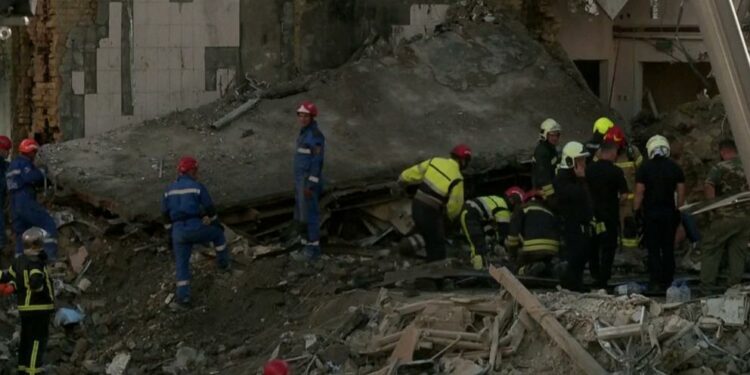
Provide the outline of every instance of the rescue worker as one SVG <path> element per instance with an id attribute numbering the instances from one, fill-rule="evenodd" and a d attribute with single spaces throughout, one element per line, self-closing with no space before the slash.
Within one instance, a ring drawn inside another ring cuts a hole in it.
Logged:
<path id="1" fill-rule="evenodd" d="M 175 258 L 176 268 L 176 304 L 172 307 L 181 308 L 188 308 L 191 302 L 191 291 L 190 282 L 191 278 L 190 261 L 193 244 L 212 244 L 215 248 L 218 268 L 228 272 L 230 265 L 229 251 L 222 226 L 218 219 L 213 202 L 206 187 L 197 180 L 199 166 L 197 160 L 189 156 L 185 156 L 179 159 L 177 180 L 169 185 L 164 194 L 161 204 L 161 211 L 167 227 L 171 232 L 172 240 L 172 247 Z"/>
<path id="2" fill-rule="evenodd" d="M 554 119 L 547 119 L 540 125 L 540 139 L 534 151 L 532 173 L 532 188 L 540 191 L 545 200 L 554 194 L 554 190 L 552 182 L 555 176 L 555 172 L 558 162 L 558 156 L 557 145 L 559 144 L 561 133 L 561 126 Z"/>
<path id="3" fill-rule="evenodd" d="M 305 246 L 302 253 L 304 260 L 313 261 L 321 256 L 320 241 L 320 216 L 319 201 L 323 188 L 323 179 L 322 175 L 325 151 L 325 138 L 315 118 L 319 115 L 317 107 L 311 102 L 305 101 L 297 108 L 297 118 L 301 128 L 296 143 L 296 149 L 294 159 L 295 200 L 294 218 L 298 225 L 299 231 L 302 235 L 301 243 Z"/>
<path id="4" fill-rule="evenodd" d="M 14 259 L 8 269 L 0 273 L 0 283 L 14 283 L 18 304 L 18 310 L 21 323 L 20 341 L 18 348 L 18 374 L 36 374 L 44 372 L 43 364 L 49 335 L 49 327 L 50 317 L 54 309 L 54 294 L 53 285 L 46 267 L 46 254 L 43 250 L 48 234 L 42 228 L 34 227 L 25 231 L 22 235 L 22 241 L 23 253 Z"/>
<path id="5" fill-rule="evenodd" d="M 589 162 L 593 161 L 597 158 L 597 153 L 604 139 L 606 133 L 615 126 L 613 122 L 609 118 L 605 117 L 601 117 L 595 121 L 592 132 L 592 138 L 586 143 L 585 147 L 590 156 L 589 157 Z"/>
<path id="6" fill-rule="evenodd" d="M 594 213 L 597 223 L 601 223 L 596 232 L 594 248 L 592 260 L 600 263 L 591 267 L 599 270 L 597 275 L 596 286 L 600 288 L 606 288 L 611 275 L 615 252 L 617 248 L 620 223 L 619 209 L 621 202 L 626 201 L 629 192 L 626 180 L 622 169 L 618 168 L 614 163 L 618 155 L 618 145 L 606 139 L 599 148 L 597 160 L 589 164 L 585 173 L 590 193 L 593 200 Z"/>
<path id="7" fill-rule="evenodd" d="M 458 218 L 464 205 L 464 188 L 462 172 L 470 163 L 472 152 L 468 145 L 460 144 L 452 149 L 450 158 L 435 157 L 404 170 L 399 177 L 399 184 L 403 186 L 408 185 L 418 185 L 416 193 L 412 202 L 412 215 L 417 232 L 424 238 L 427 260 L 432 261 L 446 259 L 445 234 L 445 217 L 452 221 Z"/>
<path id="8" fill-rule="evenodd" d="M 5 179 L 0 179 L 0 209 L 0 234 L 0 249 L 2 249 L 6 246 L 7 242 L 5 219 L 5 213 L 4 209 L 7 195 L 7 184 Z M 9 156 L 12 145 L 11 140 L 6 136 L 0 136 L 0 176 L 5 176 L 8 170 L 9 164 L 7 160 Z"/>
<path id="9" fill-rule="evenodd" d="M 741 282 L 744 271 L 747 245 L 750 240 L 750 230 L 747 225 L 748 221 L 747 206 L 731 205 L 712 211 L 710 226 L 702 242 L 701 283 L 703 287 L 715 286 L 723 254 L 727 253 L 729 270 L 728 287 Z M 722 161 L 713 166 L 710 170 L 704 185 L 704 191 L 707 199 L 714 199 L 718 195 L 726 196 L 748 191 L 748 186 L 742 163 L 739 157 L 735 143 L 731 140 L 724 140 L 719 143 L 719 150 Z"/>
<path id="10" fill-rule="evenodd" d="M 47 232 L 44 248 L 48 260 L 53 261 L 57 258 L 57 229 L 56 224 L 44 207 L 37 202 L 35 187 L 43 184 L 46 178 L 44 172 L 35 166 L 35 160 L 39 146 L 34 139 L 24 139 L 19 146 L 19 155 L 10 163 L 6 177 L 7 188 L 10 195 L 10 206 L 12 227 L 16 237 L 16 257 L 23 253 L 22 234 L 31 227 L 40 227 Z"/>
<path id="11" fill-rule="evenodd" d="M 586 159 L 589 155 L 584 145 L 578 142 L 568 142 L 562 150 L 562 158 L 559 170 L 554 183 L 555 195 L 555 207 L 562 222 L 567 266 L 565 273 L 561 279 L 561 285 L 565 288 L 575 291 L 587 291 L 583 284 L 583 274 L 586 263 L 590 261 L 593 255 L 594 216 L 591 197 L 585 180 L 586 164 Z M 598 275 L 597 262 L 590 262 L 591 275 L 596 279 Z"/>
<path id="12" fill-rule="evenodd" d="M 683 205 L 685 200 L 685 177 L 682 170 L 670 157 L 670 145 L 667 139 L 660 135 L 655 135 L 648 140 L 647 145 L 648 158 L 637 171 L 634 204 L 634 209 L 641 212 L 635 214 L 643 217 L 644 233 L 644 242 L 648 252 L 648 267 L 650 275 L 650 283 L 649 287 L 651 292 L 660 292 L 673 283 L 675 269 L 674 246 L 675 234 L 680 218 L 680 214 L 677 208 Z M 675 192 L 678 197 L 675 202 Z"/>
<path id="13" fill-rule="evenodd" d="M 513 211 L 509 228 L 509 233 L 504 244 L 511 255 L 515 260 L 519 275 L 528 276 L 553 276 L 551 262 L 559 253 L 560 242 L 559 223 L 557 218 L 547 205 L 544 200 L 537 198 L 530 192 L 526 203 L 518 207 Z"/>
<path id="14" fill-rule="evenodd" d="M 635 187 L 635 178 L 637 170 L 643 162 L 643 158 L 638 148 L 628 142 L 623 130 L 618 126 L 614 126 L 604 135 L 604 141 L 614 142 L 618 147 L 617 158 L 614 164 L 623 171 L 629 193 L 626 195 L 626 199 L 621 201 L 620 208 L 620 232 L 622 249 L 633 250 L 639 249 L 640 245 L 640 240 L 639 229 L 634 215 L 633 206 L 633 202 Z"/>
<path id="15" fill-rule="evenodd" d="M 466 201 L 461 216 L 461 223 L 462 231 L 470 245 L 472 266 L 477 270 L 484 269 L 486 258 L 492 248 L 492 243 L 503 244 L 508 233 L 508 229 L 513 208 L 523 202 L 524 192 L 520 187 L 514 186 L 507 189 L 504 196 L 483 196 Z"/>

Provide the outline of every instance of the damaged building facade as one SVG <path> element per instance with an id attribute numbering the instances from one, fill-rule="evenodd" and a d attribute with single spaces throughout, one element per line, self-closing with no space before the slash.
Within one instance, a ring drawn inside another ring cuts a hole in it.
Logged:
<path id="1" fill-rule="evenodd" d="M 14 38 L 3 43 L 0 101 L 0 131 L 7 133 L 12 123 L 14 137 L 33 134 L 42 141 L 57 141 L 84 137 L 210 103 L 250 78 L 258 82 L 279 82 L 322 69 L 336 68 L 350 59 L 355 52 L 378 36 L 395 42 L 430 32 L 445 20 L 451 0 L 434 1 L 390 0 L 327 1 L 197 0 L 41 0 L 38 13 L 26 30 L 17 26 Z M 666 112 L 704 92 L 717 93 L 692 7 L 683 7 L 680 1 L 622 0 L 579 1 L 559 0 L 527 4 L 521 1 L 498 0 L 481 2 L 489 10 L 510 9 L 526 15 L 529 27 L 544 29 L 539 37 L 550 43 L 559 42 L 595 95 L 629 121 L 643 109 Z M 748 1 L 736 0 L 746 10 Z M 664 79 L 679 76 L 685 79 Z"/>

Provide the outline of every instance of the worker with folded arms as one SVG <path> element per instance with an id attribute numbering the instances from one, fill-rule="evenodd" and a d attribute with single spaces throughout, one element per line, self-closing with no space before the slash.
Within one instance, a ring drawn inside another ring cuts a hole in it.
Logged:
<path id="1" fill-rule="evenodd" d="M 305 101 L 297 108 L 297 119 L 301 128 L 297 139 L 294 160 L 295 201 L 294 219 L 297 223 L 298 231 L 301 236 L 301 242 L 304 247 L 301 253 L 294 253 L 295 259 L 311 261 L 317 260 L 321 256 L 320 237 L 320 214 L 319 201 L 323 188 L 322 175 L 325 151 L 325 138 L 316 120 L 318 109 L 312 102 Z"/>
<path id="2" fill-rule="evenodd" d="M 185 156 L 179 159 L 177 180 L 169 185 L 164 194 L 161 205 L 162 215 L 171 234 L 173 251 L 176 265 L 176 304 L 171 307 L 179 309 L 189 308 L 191 301 L 191 280 L 190 261 L 193 244 L 211 244 L 215 247 L 217 266 L 224 271 L 228 271 L 230 266 L 229 250 L 222 225 L 218 219 L 213 202 L 206 187 L 197 180 L 198 170 L 198 161 L 191 156 Z"/>
<path id="3" fill-rule="evenodd" d="M 21 323 L 21 329 L 18 353 L 18 374 L 36 374 L 44 372 L 43 364 L 49 335 L 49 326 L 51 314 L 55 308 L 55 302 L 53 286 L 46 265 L 46 252 L 42 250 L 49 235 L 43 228 L 33 227 L 22 233 L 22 241 L 23 253 L 14 259 L 10 267 L 0 273 L 0 283 L 11 283 L 14 287 L 18 303 L 18 310 Z"/>
<path id="4" fill-rule="evenodd" d="M 650 276 L 649 293 L 661 293 L 673 283 L 675 268 L 674 247 L 675 235 L 680 219 L 680 214 L 677 208 L 685 204 L 685 177 L 683 171 L 670 157 L 670 145 L 668 140 L 660 135 L 655 135 L 648 140 L 647 145 L 648 158 L 637 171 L 634 204 L 637 215 L 643 217 L 644 235 L 644 242 L 648 252 L 648 268 Z"/>
<path id="5" fill-rule="evenodd" d="M 57 258 L 58 245 L 57 240 L 57 227 L 55 222 L 47 211 L 36 199 L 36 187 L 43 185 L 46 180 L 45 173 L 35 165 L 36 156 L 40 145 L 34 139 L 24 139 L 19 146 L 19 155 L 10 163 L 6 176 L 7 189 L 10 195 L 10 206 L 12 227 L 16 237 L 16 257 L 23 253 L 22 236 L 25 231 L 32 227 L 40 227 L 48 233 L 45 239 L 44 250 L 48 260 L 53 261 Z"/>
<path id="6" fill-rule="evenodd" d="M 470 162 L 472 154 L 471 150 L 467 145 L 461 144 L 452 149 L 449 157 L 435 157 L 422 162 L 403 171 L 398 179 L 400 186 L 417 185 L 417 191 L 412 202 L 412 216 L 415 224 L 416 230 L 424 239 L 428 261 L 437 261 L 447 258 L 445 240 L 446 236 L 445 219 L 452 221 L 458 219 L 464 204 L 464 181 L 462 172 Z"/>
<path id="7" fill-rule="evenodd" d="M 559 161 L 557 146 L 559 144 L 561 133 L 561 126 L 553 119 L 545 119 L 540 126 L 540 138 L 534 151 L 532 171 L 532 184 L 533 188 L 541 192 L 543 198 L 547 199 L 554 194 L 553 180 L 555 176 L 555 172 Z"/>
<path id="8" fill-rule="evenodd" d="M 524 276 L 547 277 L 557 277 L 553 268 L 553 261 L 558 257 L 560 245 L 559 221 L 555 214 L 551 211 L 546 202 L 532 191 L 523 195 L 526 201 L 523 205 L 516 206 L 512 214 L 507 237 L 504 244 L 516 264 L 519 275 Z"/>
<path id="9" fill-rule="evenodd" d="M 466 238 L 471 250 L 471 262 L 474 269 L 479 270 L 484 269 L 493 244 L 503 244 L 507 235 L 513 208 L 523 202 L 524 191 L 519 187 L 514 186 L 507 189 L 504 196 L 487 196 L 479 197 L 466 201 L 460 217 L 462 232 Z"/>

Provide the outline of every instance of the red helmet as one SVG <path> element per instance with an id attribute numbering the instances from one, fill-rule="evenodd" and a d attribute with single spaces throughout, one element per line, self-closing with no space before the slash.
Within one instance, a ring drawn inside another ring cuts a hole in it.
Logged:
<path id="1" fill-rule="evenodd" d="M 23 154 L 29 154 L 35 152 L 39 149 L 39 144 L 33 139 L 25 139 L 20 143 L 19 148 L 19 152 Z"/>
<path id="2" fill-rule="evenodd" d="M 521 202 L 523 202 L 525 197 L 525 193 L 524 190 L 517 186 L 512 186 L 505 191 L 505 196 L 509 198 L 515 195 L 518 197 Z"/>
<path id="3" fill-rule="evenodd" d="M 188 156 L 184 156 L 179 160 L 178 165 L 178 172 L 181 173 L 186 173 L 190 171 L 198 168 L 198 161 L 192 157 Z"/>
<path id="4" fill-rule="evenodd" d="M 0 149 L 6 150 L 6 151 L 11 149 L 12 147 L 12 141 L 7 136 L 1 135 L 0 136 Z"/>
<path id="5" fill-rule="evenodd" d="M 620 148 L 625 146 L 626 142 L 625 134 L 622 129 L 618 126 L 613 126 L 615 127 L 610 128 L 604 136 L 603 139 L 604 142 L 612 142 L 616 144 Z"/>
<path id="6" fill-rule="evenodd" d="M 286 375 L 289 373 L 289 369 L 288 365 L 284 360 L 275 359 L 266 363 L 263 370 L 263 375 Z"/>
<path id="7" fill-rule="evenodd" d="M 460 160 L 470 160 L 472 155 L 472 151 L 471 151 L 470 147 L 464 144 L 460 144 L 456 146 L 451 150 L 451 154 Z"/>
<path id="8" fill-rule="evenodd" d="M 305 113 L 310 114 L 311 117 L 316 117 L 318 114 L 318 110 L 315 104 L 310 101 L 303 101 L 297 110 L 297 113 Z"/>

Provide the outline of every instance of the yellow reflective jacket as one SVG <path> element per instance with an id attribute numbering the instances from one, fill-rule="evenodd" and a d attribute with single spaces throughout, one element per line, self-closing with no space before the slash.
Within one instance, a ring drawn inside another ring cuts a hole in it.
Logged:
<path id="1" fill-rule="evenodd" d="M 433 198 L 439 203 L 445 207 L 448 219 L 454 220 L 461 212 L 464 202 L 464 192 L 463 179 L 458 162 L 454 159 L 448 158 L 437 157 L 425 161 L 409 168 L 403 171 L 399 177 L 399 181 L 411 185 L 419 184 L 419 191 Z"/>

